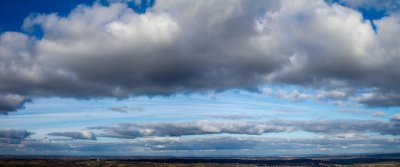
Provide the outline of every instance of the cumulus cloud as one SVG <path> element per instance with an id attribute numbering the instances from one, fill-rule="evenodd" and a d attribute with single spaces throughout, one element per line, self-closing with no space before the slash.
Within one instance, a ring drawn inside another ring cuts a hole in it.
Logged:
<path id="1" fill-rule="evenodd" d="M 391 135 L 400 135 L 400 128 L 397 117 L 395 116 L 388 122 L 368 120 L 361 121 L 363 120 L 323 120 L 301 121 L 276 120 L 255 122 L 250 121 L 234 122 L 221 122 L 199 121 L 191 122 L 169 123 L 126 123 L 115 126 L 105 126 L 89 127 L 88 129 L 101 131 L 100 136 L 118 138 L 136 138 L 150 136 L 177 136 L 194 135 L 217 134 L 235 134 L 258 135 L 275 132 L 283 132 L 304 131 L 313 133 L 326 134 L 374 133 L 378 133 L 382 135 L 390 134 Z"/>
<path id="2" fill-rule="evenodd" d="M 234 88 L 253 89 L 262 84 L 269 83 L 277 84 L 281 83 L 292 84 L 318 89 L 339 90 L 343 88 L 356 90 L 368 88 L 378 95 L 373 99 L 358 102 L 371 106 L 396 106 L 400 104 L 399 70 L 398 61 L 400 38 L 396 38 L 396 34 L 400 34 L 400 24 L 398 15 L 390 15 L 374 22 L 379 29 L 375 32 L 358 11 L 336 4 L 329 4 L 324 1 L 257 1 L 198 1 L 158 1 L 154 7 L 141 14 L 137 13 L 125 3 L 116 2 L 106 6 L 96 3 L 91 6 L 79 6 L 65 17 L 54 14 L 41 14 L 26 18 L 22 27 L 27 31 L 38 26 L 43 32 L 43 37 L 39 38 L 16 32 L 6 32 L 0 35 L 0 97 L 0 109 L 4 111 L 12 111 L 21 107 L 27 98 L 57 96 L 83 99 L 107 97 L 121 98 L 138 95 L 165 95 L 183 92 L 218 90 Z M 347 95 L 339 92 L 327 92 L 322 96 L 340 98 Z M 293 97 L 301 99 L 307 98 L 295 91 Z"/>
<path id="3" fill-rule="evenodd" d="M 96 140 L 96 135 L 93 133 L 88 131 L 85 131 L 81 132 L 56 132 L 48 133 L 48 135 L 55 136 L 59 136 L 68 137 L 73 139 L 77 139 L 92 140 Z"/>

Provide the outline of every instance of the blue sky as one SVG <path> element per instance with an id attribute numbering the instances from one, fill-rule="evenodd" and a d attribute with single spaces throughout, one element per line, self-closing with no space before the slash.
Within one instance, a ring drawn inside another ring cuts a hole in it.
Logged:
<path id="1" fill-rule="evenodd" d="M 367 153 L 391 153 L 400 150 L 400 88 L 398 84 L 400 77 L 398 66 L 400 53 L 398 49 L 400 28 L 399 1 L 276 1 L 271 2 L 249 1 L 140 1 L 120 0 L 98 1 L 0 1 L 0 155 L 89 155 L 196 156 L 256 156 Z"/>

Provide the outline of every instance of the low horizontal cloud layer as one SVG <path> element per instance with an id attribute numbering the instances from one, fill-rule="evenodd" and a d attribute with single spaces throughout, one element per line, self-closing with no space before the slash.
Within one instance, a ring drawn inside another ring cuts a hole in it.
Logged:
<path id="1" fill-rule="evenodd" d="M 26 130 L 6 129 L 0 129 L 0 154 L 6 153 L 15 155 L 20 154 L 26 154 L 87 155 L 147 155 L 158 156 L 167 155 L 186 156 L 190 155 L 197 156 L 224 155 L 293 155 L 343 153 L 397 152 L 399 148 L 400 116 L 398 113 L 387 121 L 353 120 L 311 120 L 307 121 L 277 120 L 252 122 L 247 121 L 214 122 L 204 121 L 165 123 L 152 123 L 120 124 L 116 126 L 106 126 L 90 127 L 91 131 L 71 132 L 50 132 L 46 138 L 27 138 L 33 133 Z M 315 135 L 309 135 L 292 137 L 283 135 L 302 131 L 313 133 Z M 279 137 L 267 137 L 261 134 L 283 132 Z M 56 136 L 67 137 L 79 140 L 62 140 Z M 117 138 L 111 140 L 107 137 Z M 193 137 L 187 135 L 198 135 Z"/>
<path id="2" fill-rule="evenodd" d="M 153 149 L 158 150 L 231 150 L 250 149 L 254 149 L 259 151 L 264 150 L 269 150 L 277 152 L 281 151 L 284 154 L 291 154 L 295 153 L 305 155 L 300 150 L 307 152 L 314 149 L 317 152 L 323 151 L 328 152 L 343 152 L 344 149 L 351 149 L 351 147 L 360 147 L 357 149 L 366 149 L 362 147 L 369 145 L 374 145 L 379 146 L 382 148 L 387 148 L 387 146 L 398 147 L 399 140 L 365 139 L 331 139 L 327 138 L 305 139 L 291 139 L 269 138 L 234 137 L 216 137 L 211 140 L 206 138 L 171 140 L 149 140 Z M 295 149 L 300 147 L 303 149 Z M 291 151 L 295 152 L 290 153 Z"/>
<path id="3" fill-rule="evenodd" d="M 278 120 L 273 120 L 265 122 L 252 122 L 248 121 L 238 122 L 215 122 L 203 121 L 172 123 L 128 123 L 120 124 L 117 126 L 105 126 L 89 127 L 88 129 L 101 131 L 100 136 L 118 138 L 127 138 L 129 139 L 150 136 L 177 136 L 194 135 L 217 134 L 235 134 L 258 135 L 276 132 L 286 132 L 303 131 L 320 134 L 329 134 L 327 135 L 354 133 L 377 133 L 383 135 L 400 135 L 400 119 L 398 119 L 398 114 L 388 121 L 389 122 L 368 120 L 328 120 L 300 121 Z"/>
<path id="4" fill-rule="evenodd" d="M 81 99 L 109 97 L 121 98 L 138 95 L 166 95 L 174 93 L 211 90 L 221 90 L 233 88 L 254 89 L 263 84 L 270 83 L 277 84 L 282 83 L 299 85 L 328 91 L 334 89 L 352 89 L 355 96 L 359 90 L 370 90 L 371 95 L 360 98 L 359 102 L 371 106 L 400 106 L 400 71 L 399 67 L 400 23 L 399 15 L 391 14 L 373 22 L 377 28 L 376 33 L 369 21 L 365 21 L 360 13 L 353 9 L 319 0 L 315 1 L 240 1 L 236 0 L 227 2 L 173 0 L 175 1 L 158 1 L 153 8 L 142 14 L 138 14 L 124 3 L 111 3 L 108 7 L 96 3 L 91 6 L 79 6 L 66 16 L 59 16 L 55 13 L 34 15 L 26 18 L 22 28 L 28 33 L 14 32 L 3 32 L 0 37 L 0 111 L 5 112 L 12 111 L 22 107 L 26 100 L 32 97 L 69 97 Z M 339 98 L 344 95 L 337 92 L 321 94 L 326 97 Z M 37 28 L 44 36 L 38 36 Z"/>
<path id="5" fill-rule="evenodd" d="M 68 137 L 73 139 L 77 139 L 92 140 L 96 140 L 96 135 L 93 133 L 88 131 L 85 131 L 81 132 L 56 132 L 48 133 L 48 135 L 53 136 L 59 136 Z"/>
<path id="6" fill-rule="evenodd" d="M 76 142 L 71 141 L 62 143 L 56 141 L 42 140 L 30 140 L 24 141 L 18 144 L 0 144 L 1 148 L 0 153 L 7 151 L 14 154 L 25 154 L 30 153 L 37 154 L 50 153 L 60 155 L 140 155 L 162 155 L 199 156 L 222 155 L 248 155 L 252 156 L 257 155 L 266 155 L 266 151 L 271 155 L 302 155 L 320 153 L 352 153 L 389 152 L 396 152 L 399 148 L 399 140 L 395 138 L 391 139 L 375 138 L 370 139 L 366 138 L 351 139 L 345 138 L 318 138 L 296 139 L 273 138 L 259 137 L 212 137 L 190 138 L 154 137 L 156 138 L 145 138 L 122 142 L 96 142 L 92 141 Z"/>

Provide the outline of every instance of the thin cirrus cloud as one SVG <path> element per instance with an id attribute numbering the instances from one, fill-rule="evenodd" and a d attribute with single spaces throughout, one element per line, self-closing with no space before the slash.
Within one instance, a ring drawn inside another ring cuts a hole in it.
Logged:
<path id="1" fill-rule="evenodd" d="M 137 13 L 125 3 L 113 2 L 107 6 L 96 3 L 91 6 L 79 6 L 66 16 L 59 16 L 55 13 L 34 15 L 26 18 L 22 28 L 28 31 L 38 27 L 43 31 L 43 37 L 39 38 L 19 32 L 5 32 L 0 35 L 0 93 L 0 111 L 5 112 L 17 110 L 31 97 L 69 97 L 81 99 L 109 97 L 121 98 L 139 95 L 166 95 L 185 92 L 232 89 L 230 88 L 253 89 L 266 83 L 279 84 L 292 84 L 324 91 L 339 90 L 345 89 L 357 96 L 357 102 L 373 107 L 384 106 L 398 106 L 400 102 L 400 73 L 398 56 L 400 40 L 394 36 L 400 33 L 399 15 L 392 14 L 373 21 L 377 28 L 376 32 L 370 23 L 364 20 L 360 12 L 335 3 L 328 3 L 324 1 L 295 1 L 231 1 L 227 2 L 211 1 L 190 2 L 186 1 L 160 1 L 142 13 Z M 359 96 L 359 90 L 369 90 L 368 94 Z"/>

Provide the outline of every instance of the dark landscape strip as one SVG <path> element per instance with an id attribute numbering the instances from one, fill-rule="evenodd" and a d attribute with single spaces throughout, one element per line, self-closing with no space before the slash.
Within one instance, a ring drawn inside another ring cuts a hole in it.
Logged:
<path id="1" fill-rule="evenodd" d="M 177 158 L 164 158 L 158 159 L 153 158 L 149 159 L 99 159 L 102 161 L 115 162 L 128 164 L 143 163 L 169 163 L 174 164 L 172 163 L 191 164 L 201 163 L 220 164 L 257 164 L 262 165 L 260 164 L 277 165 L 304 165 L 327 164 L 336 164 L 345 165 L 363 163 L 370 163 L 393 162 L 400 162 L 400 158 L 361 158 L 339 159 L 329 159 L 325 160 L 307 159 L 301 159 L 279 160 L 268 160 L 246 159 L 201 159 L 197 158 L 193 159 L 187 158 L 183 159 Z M 50 159 L 39 159 L 41 158 L 35 159 L 15 159 L 2 159 L 2 161 L 37 161 L 50 163 L 65 162 L 78 162 L 93 161 L 97 161 L 97 159 L 76 159 L 72 158 Z"/>
<path id="2" fill-rule="evenodd" d="M 269 164 L 273 165 L 284 164 L 305 164 L 303 165 L 324 163 L 331 164 L 340 164 L 347 165 L 345 164 L 366 163 L 391 162 L 400 162 L 400 158 L 353 158 L 351 159 L 339 159 L 325 160 L 303 159 L 280 160 L 262 160 L 240 159 L 141 159 L 121 160 L 117 160 L 119 161 L 128 163 L 130 162 L 134 163 L 135 162 L 140 162 L 163 163 L 218 163 L 225 164 L 229 163 L 229 164 L 233 163 L 242 164 Z"/>

